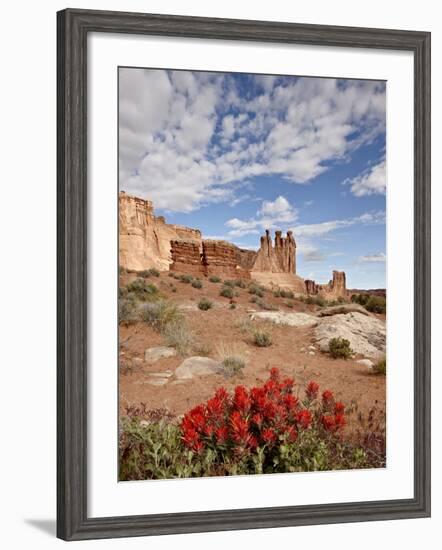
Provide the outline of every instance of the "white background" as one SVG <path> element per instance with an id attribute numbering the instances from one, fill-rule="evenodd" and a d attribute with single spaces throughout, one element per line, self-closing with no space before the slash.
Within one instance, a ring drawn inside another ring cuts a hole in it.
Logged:
<path id="1" fill-rule="evenodd" d="M 2 6 L 2 75 L 0 89 L 3 187 L 1 224 L 2 248 L 2 373 L 1 490 L 2 545 L 6 548 L 50 548 L 64 544 L 54 538 L 55 498 L 55 124 L 55 11 L 67 6 L 61 1 L 39 3 L 23 2 Z M 225 0 L 221 3 L 191 0 L 132 1 L 98 0 L 93 4 L 73 2 L 69 6 L 182 14 L 294 21 L 298 22 L 432 30 L 433 92 L 433 277 L 435 284 L 433 311 L 434 349 L 442 327 L 439 319 L 442 302 L 439 294 L 436 298 L 437 282 L 442 279 L 441 244 L 442 223 L 440 217 L 442 164 L 438 152 L 442 147 L 441 121 L 442 75 L 442 30 L 438 2 L 389 2 L 375 0 L 363 4 L 345 0 L 314 0 L 297 4 L 281 0 L 256 3 Z M 194 549 L 251 546 L 262 549 L 278 545 L 351 549 L 385 548 L 392 545 L 403 548 L 439 548 L 441 538 L 442 500 L 440 464 L 442 451 L 441 400 L 436 398 L 441 386 L 441 352 L 435 348 L 433 355 L 433 519 L 310 527 L 123 540 L 70 543 L 75 546 L 122 548 L 190 548 Z"/>

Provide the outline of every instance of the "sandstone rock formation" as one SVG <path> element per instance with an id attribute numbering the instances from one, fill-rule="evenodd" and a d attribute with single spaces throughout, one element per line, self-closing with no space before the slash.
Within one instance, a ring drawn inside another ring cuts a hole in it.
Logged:
<path id="1" fill-rule="evenodd" d="M 312 280 L 305 280 L 306 293 L 312 295 L 318 295 L 326 299 L 330 300 L 342 297 L 347 297 L 346 280 L 345 272 L 333 271 L 333 278 L 326 284 L 317 284 Z"/>
<path id="2" fill-rule="evenodd" d="M 285 325 L 293 327 L 301 327 L 305 328 L 318 326 L 318 318 L 313 315 L 306 314 L 301 312 L 290 313 L 279 311 L 272 311 L 270 312 L 266 311 L 264 312 L 255 312 L 250 315 L 251 320 L 262 320 L 271 322 L 280 325 Z"/>
<path id="3" fill-rule="evenodd" d="M 170 244 L 172 240 L 185 240 L 201 244 L 201 231 L 194 229 L 165 223 L 164 218 L 154 216 L 152 202 L 128 195 L 120 191 L 119 198 L 119 265 L 125 269 L 138 271 L 154 267 L 160 270 L 168 270 L 172 261 Z"/>
<path id="4" fill-rule="evenodd" d="M 175 271 L 196 275 L 203 275 L 203 268 L 200 249 L 202 244 L 194 241 L 174 240 L 170 242 L 171 250 L 172 263 L 170 267 Z"/>
<path id="5" fill-rule="evenodd" d="M 202 263 L 204 267 L 204 273 L 207 275 L 216 275 L 227 278 L 234 278 L 239 276 L 237 268 L 237 256 L 236 251 L 237 247 L 225 241 L 207 240 L 203 240 L 202 247 Z"/>
<path id="6" fill-rule="evenodd" d="M 261 237 L 260 248 L 257 253 L 252 268 L 252 272 L 292 273 L 296 274 L 296 243 L 291 231 L 288 231 L 286 237 L 281 237 L 281 231 L 275 231 L 275 247 L 272 243 L 269 230 L 266 230 L 266 234 Z"/>

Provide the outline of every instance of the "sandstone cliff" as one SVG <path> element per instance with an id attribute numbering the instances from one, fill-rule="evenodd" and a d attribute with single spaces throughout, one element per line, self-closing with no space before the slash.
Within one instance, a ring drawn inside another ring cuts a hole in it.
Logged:
<path id="1" fill-rule="evenodd" d="M 160 270 L 168 270 L 172 261 L 171 248 L 171 240 L 184 240 L 201 244 L 201 232 L 198 230 L 166 223 L 163 217 L 154 216 L 152 202 L 128 195 L 120 191 L 119 198 L 119 265 L 125 269 L 138 271 L 154 267 Z"/>
<path id="2" fill-rule="evenodd" d="M 307 294 L 314 295 L 318 295 L 326 299 L 330 300 L 342 297 L 346 298 L 348 294 L 346 287 L 346 279 L 345 272 L 333 271 L 333 278 L 326 284 L 318 284 L 311 280 L 306 280 L 305 285 Z"/>
<path id="3" fill-rule="evenodd" d="M 252 267 L 252 272 L 290 273 L 296 273 L 296 244 L 291 231 L 287 232 L 287 237 L 281 237 L 281 231 L 275 231 L 275 247 L 272 243 L 269 230 L 266 230 L 266 234 L 260 238 L 260 248 L 257 253 L 254 263 Z"/>

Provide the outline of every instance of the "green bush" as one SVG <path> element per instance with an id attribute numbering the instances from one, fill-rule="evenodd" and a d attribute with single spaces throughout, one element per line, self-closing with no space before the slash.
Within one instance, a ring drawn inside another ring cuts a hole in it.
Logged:
<path id="1" fill-rule="evenodd" d="M 233 310 L 236 309 L 236 305 L 235 303 L 231 303 L 229 307 L 229 309 Z"/>
<path id="2" fill-rule="evenodd" d="M 386 358 L 383 358 L 375 363 L 373 367 L 373 372 L 376 374 L 386 375 Z"/>
<path id="3" fill-rule="evenodd" d="M 220 296 L 227 298 L 231 298 L 230 299 L 234 297 L 234 292 L 232 287 L 228 286 L 223 286 L 223 287 L 220 292 Z"/>
<path id="4" fill-rule="evenodd" d="M 126 268 L 125 268 L 121 266 L 119 266 L 119 274 L 120 276 L 126 274 L 127 272 Z"/>
<path id="5" fill-rule="evenodd" d="M 334 358 L 340 358 L 347 359 L 352 355 L 352 351 L 349 340 L 339 337 L 333 338 L 329 341 L 329 349 L 330 355 Z"/>
<path id="6" fill-rule="evenodd" d="M 304 300 L 305 303 L 311 305 L 315 305 L 319 307 L 323 307 L 327 305 L 327 301 L 323 298 L 320 296 L 313 296 L 309 295 Z"/>
<path id="7" fill-rule="evenodd" d="M 176 305 L 165 300 L 158 300 L 160 301 L 144 304 L 140 309 L 140 316 L 142 320 L 160 332 L 163 332 L 168 324 L 174 322 L 181 322 L 183 319 L 182 313 L 178 309 Z"/>
<path id="8" fill-rule="evenodd" d="M 264 289 L 261 287 L 257 285 L 253 284 L 251 284 L 249 288 L 249 293 L 255 295 L 259 297 L 263 297 L 264 295 Z"/>
<path id="9" fill-rule="evenodd" d="M 235 286 L 242 289 L 245 289 L 247 286 L 246 282 L 242 279 L 236 279 L 234 282 Z"/>
<path id="10" fill-rule="evenodd" d="M 376 296 L 372 295 L 374 296 L 370 296 L 366 303 L 365 308 L 369 311 L 375 313 L 380 313 L 378 314 L 386 313 L 386 300 L 384 297 L 380 296 Z"/>
<path id="11" fill-rule="evenodd" d="M 274 305 L 264 301 L 259 298 L 255 296 L 255 302 L 256 304 L 259 308 L 264 310 L 275 311 L 279 309 L 278 307 Z"/>
<path id="12" fill-rule="evenodd" d="M 272 345 L 272 338 L 270 333 L 266 331 L 261 329 L 255 328 L 252 333 L 253 341 L 254 344 L 259 347 L 268 347 Z"/>
<path id="13" fill-rule="evenodd" d="M 188 354 L 194 345 L 194 336 L 183 319 L 178 318 L 167 323 L 164 328 L 163 334 L 167 345 L 173 347 L 177 350 L 178 354 L 183 356 Z"/>
<path id="14" fill-rule="evenodd" d="M 294 308 L 294 303 L 290 301 L 286 301 L 288 302 L 284 302 L 284 305 L 289 308 L 292 309 Z"/>
<path id="15" fill-rule="evenodd" d="M 138 315 L 137 312 L 137 301 L 133 295 L 129 295 L 128 297 L 120 297 L 118 301 L 118 316 L 119 322 L 129 322 L 137 320 Z"/>
<path id="16" fill-rule="evenodd" d="M 223 372 L 228 376 L 235 376 L 243 370 L 245 366 L 245 361 L 241 357 L 231 356 L 225 358 L 222 362 Z"/>
<path id="17" fill-rule="evenodd" d="M 235 285 L 235 281 L 233 280 L 224 280 L 223 283 L 223 285 L 229 287 L 233 288 Z"/>
<path id="18" fill-rule="evenodd" d="M 127 292 L 133 294 L 138 300 L 143 301 L 149 301 L 158 297 L 158 288 L 153 283 L 148 283 L 142 278 L 135 279 L 126 286 Z"/>
<path id="19" fill-rule="evenodd" d="M 205 298 L 201 298 L 199 302 L 198 303 L 198 308 L 201 310 L 206 311 L 212 308 L 213 306 L 213 304 L 209 299 Z"/>
<path id="20" fill-rule="evenodd" d="M 215 283 L 219 283 L 221 282 L 221 278 L 217 276 L 210 276 L 209 279 L 210 282 Z"/>
<path id="21" fill-rule="evenodd" d="M 193 277 L 190 275 L 186 274 L 182 274 L 178 277 L 180 281 L 184 283 L 189 284 L 193 281 Z"/>
<path id="22" fill-rule="evenodd" d="M 197 289 L 201 289 L 203 286 L 203 285 L 200 279 L 194 279 L 191 284 L 192 287 Z"/>

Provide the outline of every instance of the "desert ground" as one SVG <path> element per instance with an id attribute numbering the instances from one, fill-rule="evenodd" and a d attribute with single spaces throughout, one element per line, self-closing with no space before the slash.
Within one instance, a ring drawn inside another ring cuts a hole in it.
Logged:
<path id="1" fill-rule="evenodd" d="M 234 299 L 221 296 L 222 282 L 210 282 L 209 277 L 200 277 L 202 288 L 197 288 L 179 279 L 180 273 L 163 272 L 146 278 L 146 284 L 154 284 L 161 298 L 176 304 L 185 321 L 191 343 L 182 355 L 169 346 L 163 334 L 145 322 L 139 320 L 119 322 L 119 405 L 121 417 L 135 409 L 149 411 L 158 410 L 172 417 L 180 416 L 192 407 L 210 398 L 220 385 L 231 391 L 238 383 L 249 387 L 259 385 L 266 380 L 272 367 L 278 367 L 283 375 L 294 378 L 301 394 L 308 381 L 313 380 L 320 384 L 321 390 L 328 388 L 348 407 L 357 403 L 358 416 L 369 415 L 374 408 L 384 415 L 386 394 L 385 376 L 375 374 L 362 354 L 355 353 L 348 359 L 332 358 L 329 353 L 320 350 L 314 326 L 289 326 L 262 320 L 250 320 L 255 312 L 304 313 L 315 317 L 325 308 L 301 299 L 280 297 L 271 290 L 261 289 L 262 297 L 257 300 L 248 287 L 250 281 L 244 284 L 245 288 L 234 286 Z M 183 376 L 179 376 L 177 370 L 184 361 L 192 357 L 209 357 L 219 364 L 226 356 L 233 355 L 242 357 L 245 366 L 234 373 L 216 370 L 193 375 L 191 369 Z M 259 347 L 254 343 L 249 330 L 251 326 L 261 327 L 271 335 L 271 346 Z M 138 278 L 139 274 L 122 271 L 120 275 L 120 290 Z M 203 297 L 212 302 L 212 307 L 206 311 L 199 309 L 198 304 Z M 371 317 L 385 322 L 385 315 L 371 313 Z"/>

